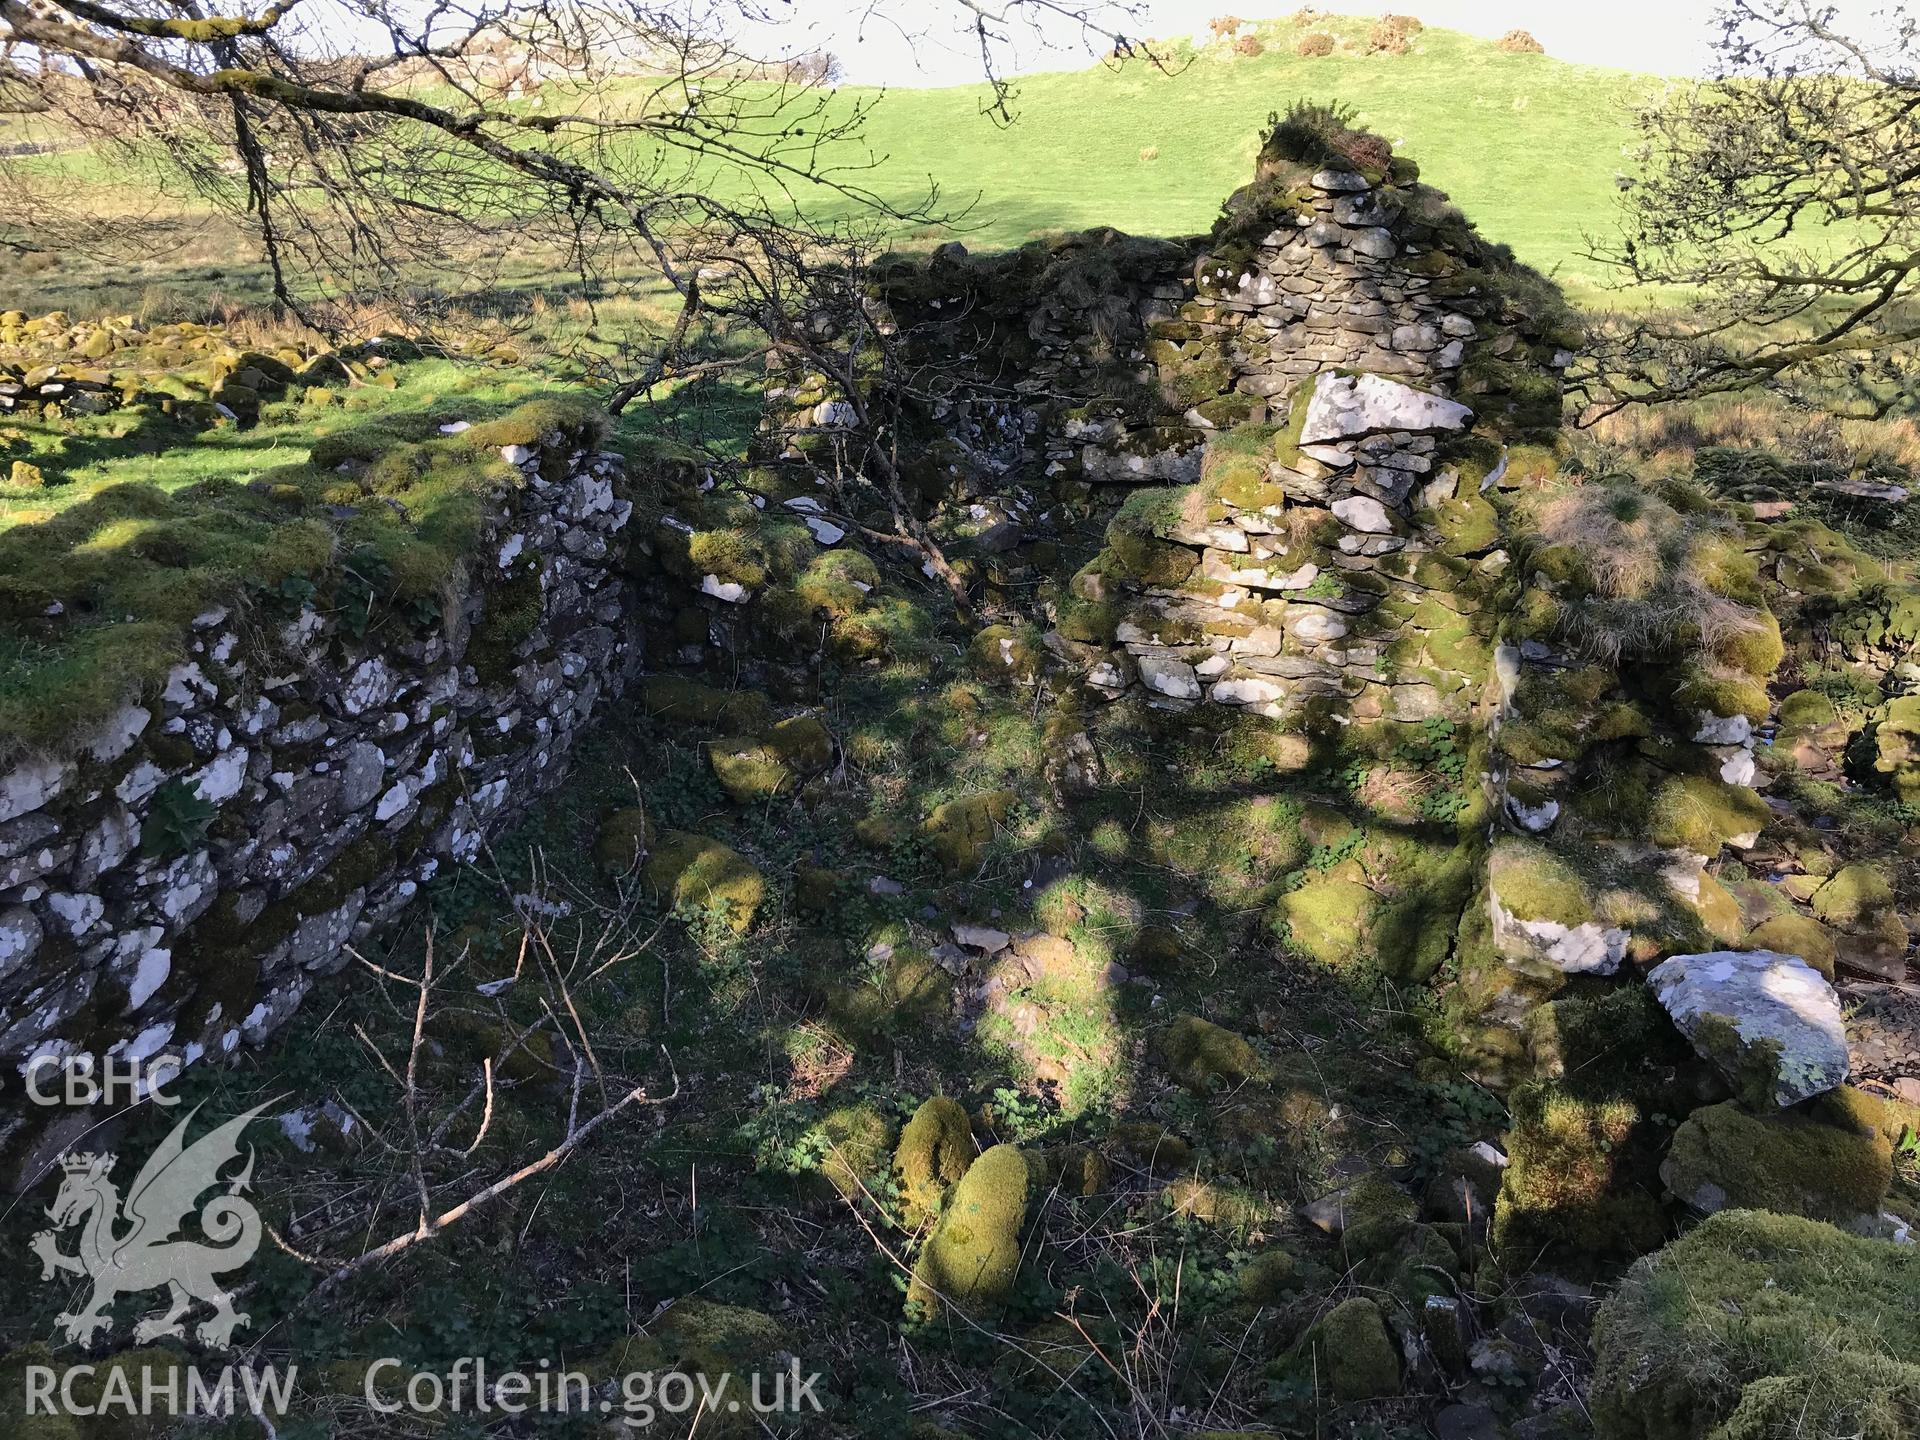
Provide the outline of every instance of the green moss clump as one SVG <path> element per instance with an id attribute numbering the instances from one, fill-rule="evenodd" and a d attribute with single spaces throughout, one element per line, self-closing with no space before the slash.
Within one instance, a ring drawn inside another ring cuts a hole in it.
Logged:
<path id="1" fill-rule="evenodd" d="M 1277 1247 L 1258 1252 L 1245 1262 L 1235 1277 L 1242 1297 L 1256 1304 L 1265 1305 L 1283 1301 L 1286 1296 L 1300 1290 L 1304 1283 L 1299 1263 L 1291 1252 Z"/>
<path id="2" fill-rule="evenodd" d="M 968 874 L 978 869 L 998 828 L 1010 815 L 1017 799 L 1012 790 L 999 790 L 942 803 L 934 809 L 920 827 L 920 833 L 928 842 L 944 873 L 952 878 Z"/>
<path id="3" fill-rule="evenodd" d="M 1297 951 L 1334 968 L 1348 968 L 1374 954 L 1372 927 L 1383 906 L 1382 897 L 1362 882 L 1330 875 L 1310 881 L 1279 898 L 1278 915 L 1286 924 L 1289 943 Z"/>
<path id="4" fill-rule="evenodd" d="M 529 564 L 504 582 L 486 588 L 486 608 L 469 635 L 464 658 L 485 686 L 507 685 L 519 660 L 519 649 L 537 628 L 545 612 L 545 592 L 539 568 Z"/>
<path id="5" fill-rule="evenodd" d="M 1589 1404 L 1603 1440 L 1768 1440 L 1790 1436 L 1907 1440 L 1920 1425 L 1920 1305 L 1920 1249 L 1855 1237 L 1816 1221 L 1756 1211 L 1725 1211 L 1711 1218 L 1665 1249 L 1638 1262 L 1599 1312 L 1594 1329 L 1596 1371 Z"/>
<path id="6" fill-rule="evenodd" d="M 1368 1173 L 1340 1194 L 1342 1218 L 1341 1239 L 1343 1247 L 1352 1258 L 1369 1258 L 1383 1254 L 1404 1239 L 1413 1227 L 1418 1215 L 1418 1206 L 1413 1196 L 1380 1175 Z"/>
<path id="7" fill-rule="evenodd" d="M 867 602 L 869 594 L 880 585 L 880 576 L 872 559 L 861 551 L 843 548 L 827 551 L 816 556 L 795 579 L 795 590 L 808 605 L 836 619 L 844 619 L 858 612 Z"/>
<path id="8" fill-rule="evenodd" d="M 1643 1118 L 1639 1107 L 1626 1097 L 1583 1098 L 1558 1082 L 1532 1082 L 1515 1089 L 1509 1103 L 1514 1125 L 1508 1136 L 1509 1159 L 1496 1203 L 1491 1238 L 1497 1252 L 1529 1265 L 1548 1250 L 1577 1257 L 1616 1258 L 1641 1254 L 1656 1247 L 1665 1236 L 1658 1200 L 1635 1164 L 1640 1147 L 1635 1143 Z"/>
<path id="9" fill-rule="evenodd" d="M 1748 931 L 1741 943 L 1741 948 L 1751 950 L 1768 950 L 1799 957 L 1831 982 L 1834 976 L 1837 956 L 1834 938 L 1818 920 L 1796 913 L 1771 916 Z"/>
<path id="10" fill-rule="evenodd" d="M 1744 675 L 1719 673 L 1699 666 L 1682 667 L 1673 680 L 1674 701 L 1682 716 L 1689 719 L 1700 713 L 1721 717 L 1744 715 L 1756 726 L 1764 724 L 1770 710 L 1770 700 L 1763 685 Z"/>
<path id="11" fill-rule="evenodd" d="M 1001 1144 L 989 1148 L 970 1166 L 955 1187 L 947 1207 L 916 1261 L 907 1299 L 908 1312 L 928 1319 L 937 1314 L 943 1300 L 974 1316 L 993 1310 L 1011 1290 L 1020 1262 L 1020 1238 L 1029 1199 L 1030 1167 L 1022 1151 L 1015 1145 Z"/>
<path id="12" fill-rule="evenodd" d="M 596 864 L 604 871 L 613 875 L 631 875 L 645 860 L 653 844 L 654 830 L 644 808 L 631 807 L 615 811 L 602 822 L 595 841 L 593 853 Z"/>
<path id="13" fill-rule="evenodd" d="M 971 1126 L 964 1108 L 950 1097 L 935 1096 L 920 1105 L 902 1132 L 893 1162 L 905 1223 L 917 1229 L 934 1222 L 950 1189 L 960 1181 L 976 1156 Z"/>
<path id="14" fill-rule="evenodd" d="M 1169 587 L 1184 583 L 1199 565 L 1199 555 L 1186 547 L 1165 542 L 1160 536 L 1179 521 L 1189 491 L 1178 489 L 1147 489 L 1131 493 L 1106 529 L 1108 557 L 1121 574 L 1147 585 Z"/>
<path id="15" fill-rule="evenodd" d="M 1785 649 L 1778 621 L 1770 612 L 1759 611 L 1751 624 L 1740 626 L 1709 642 L 1707 647 L 1716 659 L 1749 675 L 1763 678 L 1772 674 L 1784 657 Z"/>
<path id="16" fill-rule="evenodd" d="M 736 934 L 750 929 L 766 896 L 766 881 L 759 871 L 735 851 L 712 838 L 671 830 L 659 836 L 642 869 L 642 881 L 652 894 L 676 908 L 693 907 L 719 911 Z"/>
<path id="17" fill-rule="evenodd" d="M 1710 856 L 1717 855 L 1723 845 L 1741 836 L 1758 834 L 1772 817 L 1766 802 L 1753 790 L 1705 775 L 1667 775 L 1655 783 L 1646 814 L 1646 838 L 1656 845 Z"/>
<path id="18" fill-rule="evenodd" d="M 705 749 L 710 768 L 730 798 L 737 803 L 748 804 L 786 794 L 798 787 L 798 776 L 771 746 L 746 737 L 724 737 L 708 742 Z"/>
<path id="19" fill-rule="evenodd" d="M 818 1172 L 841 1198 L 851 1201 L 872 1193 L 879 1174 L 886 1166 L 895 1142 L 895 1122 L 870 1100 L 834 1108 L 821 1120 L 820 1131 L 827 1147 Z"/>
<path id="20" fill-rule="evenodd" d="M 1335 1399 L 1343 1404 L 1397 1395 L 1401 1382 L 1401 1359 L 1378 1305 L 1364 1297 L 1354 1297 L 1337 1304 L 1316 1327 L 1313 1345 L 1318 1348 Z"/>
<path id="21" fill-rule="evenodd" d="M 699 530 L 688 538 L 688 559 L 696 573 L 715 576 L 719 581 L 736 583 L 751 591 L 761 588 L 769 578 L 768 556 L 758 537 L 740 529 Z"/>
<path id="22" fill-rule="evenodd" d="M 1245 1038 L 1194 1015 L 1181 1015 L 1171 1022 L 1158 1038 L 1158 1050 L 1163 1064 L 1171 1077 L 1194 1094 L 1204 1095 L 1223 1088 L 1230 1088 L 1266 1079 L 1270 1069 Z"/>
<path id="23" fill-rule="evenodd" d="M 1172 1216 L 1222 1230 L 1239 1237 L 1248 1236 L 1269 1220 L 1269 1208 L 1258 1197 L 1243 1187 L 1186 1176 L 1172 1182 L 1163 1188 L 1160 1199 Z"/>
<path id="24" fill-rule="evenodd" d="M 1493 894 L 1500 907 L 1521 921 L 1553 922 L 1572 929 L 1596 919 L 1591 885 L 1566 856 L 1535 840 L 1503 839 L 1494 849 L 1489 874 Z"/>
<path id="25" fill-rule="evenodd" d="M 1843 867 L 1815 892 L 1810 903 L 1816 915 L 1823 921 L 1843 928 L 1857 925 L 1892 905 L 1894 898 L 1892 887 L 1877 867 L 1865 863 L 1856 863 Z"/>
<path id="26" fill-rule="evenodd" d="M 1044 667 L 1045 652 L 1032 628 L 994 625 L 983 629 L 974 636 L 968 651 L 968 667 L 983 678 L 1015 684 L 1029 684 L 1038 678 Z"/>
<path id="27" fill-rule="evenodd" d="M 1778 711 L 1778 727 L 1781 737 L 1796 738 L 1816 734 L 1837 724 L 1839 719 L 1837 708 L 1828 696 L 1812 689 L 1802 689 L 1791 693 L 1781 700 Z"/>
<path id="28" fill-rule="evenodd" d="M 677 675 L 649 675 L 642 680 L 639 690 L 641 706 L 648 714 L 672 721 L 709 728 L 721 726 L 734 733 L 760 737 L 774 725 L 771 704 L 764 695 L 751 691 L 724 691 Z"/>
<path id="29" fill-rule="evenodd" d="M 1467 556 L 1481 554 L 1497 545 L 1501 538 L 1498 514 L 1491 504 L 1476 494 L 1468 493 L 1442 503 L 1432 512 L 1432 523 L 1442 536 L 1442 552 L 1448 555 Z"/>
<path id="30" fill-rule="evenodd" d="M 1893 1175 L 1889 1143 L 1881 1134 L 1828 1123 L 1797 1112 L 1751 1113 L 1732 1101 L 1699 1109 L 1676 1131 L 1661 1173 L 1670 1191 L 1698 1209 L 1760 1208 L 1837 1222 L 1876 1212 L 1891 1187 Z"/>

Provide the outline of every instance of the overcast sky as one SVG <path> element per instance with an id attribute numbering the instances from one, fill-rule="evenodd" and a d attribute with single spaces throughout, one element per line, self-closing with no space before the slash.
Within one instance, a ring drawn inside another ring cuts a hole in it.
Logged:
<path id="1" fill-rule="evenodd" d="M 1717 0 L 1315 0 L 1316 9 L 1370 15 L 1393 9 L 1414 14 L 1429 24 L 1495 37 L 1514 27 L 1529 29 L 1553 56 L 1577 62 L 1671 75 L 1701 74 L 1710 64 L 1709 34 Z M 950 0 L 875 0 L 888 18 L 876 19 L 861 0 L 791 0 L 792 21 L 778 28 L 778 41 L 797 49 L 824 48 L 841 57 L 850 82 L 898 85 L 960 84 L 979 79 L 978 58 L 966 48 L 962 11 Z M 1227 12 L 1251 19 L 1292 14 L 1302 0 L 1280 0 L 1250 8 L 1223 0 L 1146 0 L 1144 33 L 1161 38 L 1204 32 L 1209 17 Z M 1075 69 L 1090 62 L 1071 30 L 1058 30 L 1038 42 L 1023 34 L 1019 47 L 1020 69 Z M 1838 10 L 1857 22 L 1883 8 L 1879 0 L 1839 0 Z"/>

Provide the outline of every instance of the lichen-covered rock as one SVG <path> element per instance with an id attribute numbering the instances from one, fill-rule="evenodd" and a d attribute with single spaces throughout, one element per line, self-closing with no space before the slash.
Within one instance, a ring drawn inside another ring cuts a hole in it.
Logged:
<path id="1" fill-rule="evenodd" d="M 945 1301 L 973 1316 L 988 1312 L 1006 1298 L 1018 1273 L 1020 1257 L 1020 1234 L 1026 1218 L 1031 1172 L 1025 1155 L 1016 1145 L 1000 1144 L 989 1148 L 971 1165 L 955 1187 L 940 1220 L 917 1259 L 907 1298 L 908 1311 L 931 1318 Z"/>
<path id="2" fill-rule="evenodd" d="M 1849 1052 L 1838 999 L 1831 985 L 1801 958 L 1772 951 L 1714 952 L 1673 956 L 1650 972 L 1648 979 L 1663 1006 L 1700 1053 L 1713 1062 L 1748 1100 L 1790 1105 L 1843 1084 L 1849 1073 Z"/>
<path id="3" fill-rule="evenodd" d="M 1349 375 L 1327 374 L 1318 377 L 1310 394 L 1300 440 L 1304 445 L 1351 439 L 1378 432 L 1460 431 L 1472 423 L 1473 411 L 1466 406 L 1376 374 Z"/>
<path id="4" fill-rule="evenodd" d="M 1269 1071 L 1253 1046 L 1243 1037 L 1194 1015 L 1181 1015 L 1171 1022 L 1158 1038 L 1159 1055 L 1169 1075 L 1189 1091 L 1201 1095 L 1263 1079 Z"/>
<path id="5" fill-rule="evenodd" d="M 1920 1306 L 1920 1247 L 1858 1238 L 1822 1223 L 1762 1211 L 1727 1211 L 1715 1215 L 1663 1250 L 1638 1262 L 1600 1311 L 1593 1331 L 1596 1367 L 1589 1406 L 1602 1440 L 1761 1440 L 1789 1436 L 1853 1437 L 1857 1440 L 1907 1440 L 1920 1424 Z"/>
<path id="6" fill-rule="evenodd" d="M 641 871 L 647 889 L 673 907 L 694 907 L 718 912 L 737 934 L 750 929 L 767 894 L 766 880 L 750 862 L 720 841 L 686 832 L 668 831 L 659 836 Z"/>
<path id="7" fill-rule="evenodd" d="M 908 1225 L 917 1228 L 933 1223 L 950 1189 L 960 1181 L 976 1156 L 970 1123 L 963 1107 L 950 1097 L 936 1096 L 923 1103 L 905 1125 L 893 1160 L 903 1217 Z"/>
<path id="8" fill-rule="evenodd" d="M 1876 1214 L 1891 1185 L 1893 1172 L 1888 1138 L 1869 1128 L 1829 1123 L 1818 1115 L 1792 1112 L 1755 1115 L 1731 1101 L 1696 1110 L 1675 1133 L 1660 1175 L 1670 1191 L 1697 1211 L 1711 1213 L 1724 1209 L 1765 1209 L 1841 1223 Z"/>

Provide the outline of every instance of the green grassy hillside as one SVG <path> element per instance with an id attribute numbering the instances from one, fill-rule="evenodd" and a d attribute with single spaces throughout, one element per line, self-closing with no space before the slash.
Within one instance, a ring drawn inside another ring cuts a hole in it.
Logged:
<path id="1" fill-rule="evenodd" d="M 903 200 L 929 175 L 954 199 L 974 198 L 972 248 L 1000 248 L 1044 231 L 1107 224 L 1138 233 L 1181 234 L 1206 229 L 1224 197 L 1248 178 L 1268 114 L 1301 97 L 1350 104 L 1366 127 L 1393 140 L 1422 166 L 1423 178 L 1452 194 L 1487 237 L 1511 245 L 1523 260 L 1575 282 L 1596 278 L 1599 268 L 1580 258 L 1584 236 L 1613 225 L 1616 173 L 1629 168 L 1630 108 L 1659 83 L 1648 77 L 1500 50 L 1492 41 L 1448 31 L 1423 30 L 1405 55 L 1365 54 L 1368 20 L 1320 16 L 1307 27 L 1280 20 L 1260 26 L 1264 54 L 1245 58 L 1216 45 L 1193 56 L 1177 74 L 1160 74 L 1143 65 L 1029 77 L 1021 82 L 1018 121 L 1003 131 L 983 117 L 980 87 L 889 92 L 874 113 L 868 136 L 885 161 L 883 191 Z M 1341 48 L 1323 59 L 1296 56 L 1293 43 L 1310 29 L 1333 33 Z M 842 101 L 872 96 L 849 89 Z"/>

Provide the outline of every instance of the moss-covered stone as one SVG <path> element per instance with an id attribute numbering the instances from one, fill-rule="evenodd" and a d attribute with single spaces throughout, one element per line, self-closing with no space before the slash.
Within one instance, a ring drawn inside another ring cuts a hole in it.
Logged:
<path id="1" fill-rule="evenodd" d="M 1836 949 L 1832 934 L 1817 920 L 1797 912 L 1771 916 L 1751 928 L 1742 940 L 1740 948 L 1751 950 L 1768 950 L 1799 957 L 1830 981 L 1835 977 Z"/>
<path id="2" fill-rule="evenodd" d="M 1401 1359 L 1379 1307 L 1370 1299 L 1355 1296 L 1334 1307 L 1315 1329 L 1313 1343 L 1319 1351 L 1335 1399 L 1343 1404 L 1397 1395 L 1401 1382 Z"/>
<path id="3" fill-rule="evenodd" d="M 629 807 L 614 812 L 603 820 L 595 840 L 593 853 L 596 865 L 611 875 L 631 875 L 646 859 L 654 842 L 654 829 L 643 807 Z"/>
<path id="4" fill-rule="evenodd" d="M 1920 1426 L 1920 1343 L 1920 1248 L 1858 1238 L 1819 1222 L 1756 1211 L 1728 1211 L 1714 1216 L 1671 1245 L 1637 1263 L 1603 1307 L 1593 1327 L 1596 1365 L 1590 1403 L 1598 1433 L 1605 1440 L 1769 1440 L 1791 1436 L 1851 1437 L 1855 1440 L 1907 1440 Z"/>
<path id="5" fill-rule="evenodd" d="M 1558 1082 L 1534 1082 L 1516 1089 L 1509 1102 L 1514 1124 L 1508 1136 L 1509 1165 L 1504 1170 L 1491 1235 L 1496 1252 L 1528 1265 L 1549 1251 L 1570 1257 L 1623 1258 L 1651 1251 L 1665 1236 L 1657 1197 L 1635 1165 L 1637 1132 L 1644 1122 L 1639 1108 L 1627 1097 L 1585 1099 Z"/>
<path id="6" fill-rule="evenodd" d="M 807 914 L 818 916 L 830 913 L 841 891 L 842 877 L 833 869 L 803 861 L 795 866 L 793 881 L 794 902 L 797 908 Z"/>
<path id="7" fill-rule="evenodd" d="M 736 851 L 714 839 L 680 831 L 668 831 L 659 836 L 641 871 L 644 884 L 653 895 L 675 908 L 692 907 L 717 911 L 737 934 L 746 932 L 752 925 L 766 896 L 766 882 L 761 873 Z"/>
<path id="8" fill-rule="evenodd" d="M 1288 1295 L 1298 1292 L 1306 1282 L 1300 1263 L 1290 1251 L 1276 1247 L 1255 1253 L 1242 1265 L 1235 1277 L 1236 1284 L 1243 1298 L 1256 1304 L 1267 1305 L 1283 1302 Z"/>
<path id="9" fill-rule="evenodd" d="M 1860 924 L 1891 905 L 1894 898 L 1891 886 L 1878 868 L 1867 863 L 1855 863 L 1843 867 L 1813 894 L 1811 906 L 1816 916 L 1829 924 L 1845 928 Z"/>
<path id="10" fill-rule="evenodd" d="M 1244 1237 L 1257 1231 L 1268 1220 L 1268 1208 L 1259 1198 L 1243 1187 L 1223 1182 L 1203 1180 L 1195 1176 L 1183 1176 L 1163 1188 L 1161 1199 L 1170 1215 Z"/>
<path id="11" fill-rule="evenodd" d="M 649 675 L 640 682 L 639 697 L 642 707 L 649 714 L 680 723 L 713 728 L 724 728 L 734 733 L 757 737 L 765 734 L 774 724 L 771 704 L 764 695 L 751 691 L 725 691 L 680 676 Z"/>
<path id="12" fill-rule="evenodd" d="M 1296 950 L 1334 968 L 1348 968 L 1373 954 L 1372 926 L 1384 905 L 1382 897 L 1364 882 L 1330 875 L 1312 880 L 1279 898 L 1278 913 L 1286 923 L 1289 942 Z"/>
<path id="13" fill-rule="evenodd" d="M 921 825 L 920 830 L 944 873 L 952 878 L 970 874 L 978 869 L 998 828 L 1010 815 L 1017 799 L 1012 790 L 999 790 L 945 802 L 935 808 Z"/>
<path id="14" fill-rule="evenodd" d="M 1030 629 L 1003 625 L 991 625 L 979 631 L 970 643 L 968 653 L 969 668 L 982 678 L 1010 684 L 1029 684 L 1039 677 L 1044 667 L 1045 653 L 1036 636 Z"/>
<path id="15" fill-rule="evenodd" d="M 1781 700 L 1778 709 L 1778 733 L 1785 738 L 1801 738 L 1816 735 L 1837 724 L 1839 717 L 1837 709 L 1830 697 L 1815 690 L 1803 689 L 1792 692 Z"/>
<path id="16" fill-rule="evenodd" d="M 799 777 L 770 746 L 746 737 L 723 737 L 707 743 L 705 751 L 711 769 L 728 796 L 737 803 L 749 804 L 791 793 L 798 787 Z"/>
<path id="17" fill-rule="evenodd" d="M 1761 1208 L 1827 1220 L 1843 1220 L 1877 1212 L 1893 1181 L 1890 1149 L 1885 1136 L 1823 1121 L 1798 1111 L 1756 1115 L 1731 1101 L 1697 1110 L 1675 1133 L 1661 1174 L 1671 1192 L 1697 1209 Z"/>
<path id="18" fill-rule="evenodd" d="M 919 1228 L 932 1223 L 939 1214 L 947 1193 L 964 1175 L 976 1156 L 971 1126 L 964 1108 L 950 1097 L 935 1096 L 918 1107 L 901 1134 L 893 1162 L 903 1218 L 910 1227 Z"/>
<path id="19" fill-rule="evenodd" d="M 908 1313 L 932 1318 L 944 1301 L 975 1317 L 990 1311 L 1006 1298 L 1017 1275 L 1020 1258 L 1020 1234 L 1025 1221 L 1031 1174 L 1026 1157 L 1016 1145 L 1000 1144 L 989 1148 L 970 1166 L 954 1188 L 945 1212 L 917 1258 L 907 1298 Z"/>
<path id="20" fill-rule="evenodd" d="M 1202 1095 L 1262 1080 L 1268 1075 L 1268 1066 L 1245 1038 L 1194 1015 L 1182 1015 L 1173 1020 L 1158 1038 L 1158 1051 L 1163 1064 L 1172 1079 L 1193 1093 Z"/>

